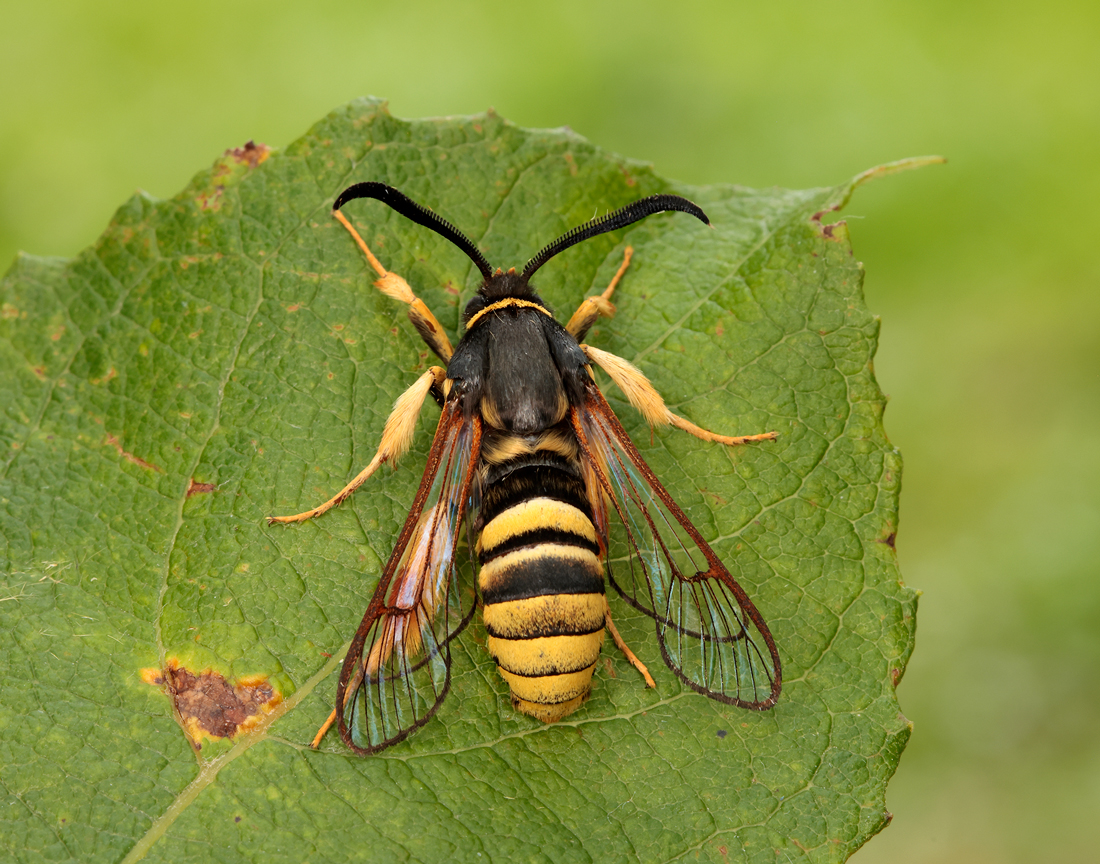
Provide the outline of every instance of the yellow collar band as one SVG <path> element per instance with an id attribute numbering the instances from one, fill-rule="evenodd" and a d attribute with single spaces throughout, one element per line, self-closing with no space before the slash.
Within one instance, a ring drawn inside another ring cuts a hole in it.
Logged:
<path id="1" fill-rule="evenodd" d="M 551 313 L 543 306 L 535 302 L 516 298 L 507 298 L 491 304 L 473 316 L 466 326 L 467 331 L 471 330 L 484 316 L 491 312 L 508 307 L 526 307 L 533 308 L 552 318 Z"/>

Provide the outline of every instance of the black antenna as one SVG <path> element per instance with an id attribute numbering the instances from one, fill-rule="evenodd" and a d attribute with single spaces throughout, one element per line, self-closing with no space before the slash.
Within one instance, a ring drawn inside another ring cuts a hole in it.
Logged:
<path id="1" fill-rule="evenodd" d="M 526 264 L 522 274 L 523 279 L 529 279 L 540 267 L 557 254 L 574 245 L 594 236 L 624 227 L 651 215 L 666 211 L 677 211 L 689 213 L 710 226 L 709 220 L 704 211 L 692 202 L 680 196 L 667 194 L 658 194 L 641 199 L 611 213 L 574 228 L 544 248 Z"/>
<path id="2" fill-rule="evenodd" d="M 464 252 L 473 261 L 487 282 L 494 272 L 487 260 L 471 241 L 453 225 L 427 208 L 409 198 L 395 188 L 381 182 L 371 181 L 356 184 L 342 191 L 333 205 L 333 211 L 337 211 L 349 201 L 360 198 L 372 198 L 380 201 L 412 221 L 434 231 L 450 241 Z"/>

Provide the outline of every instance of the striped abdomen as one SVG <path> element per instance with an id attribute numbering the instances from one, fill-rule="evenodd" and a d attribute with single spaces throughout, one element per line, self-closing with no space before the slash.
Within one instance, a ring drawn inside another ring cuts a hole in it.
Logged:
<path id="1" fill-rule="evenodd" d="M 539 451 L 520 455 L 489 467 L 482 486 L 482 499 L 477 522 L 481 527 L 476 549 L 481 567 L 478 580 L 483 601 L 489 651 L 510 688 L 515 709 L 550 723 L 573 712 L 589 694 L 593 672 L 603 640 L 605 607 L 603 568 L 584 483 L 573 462 L 556 454 Z"/>

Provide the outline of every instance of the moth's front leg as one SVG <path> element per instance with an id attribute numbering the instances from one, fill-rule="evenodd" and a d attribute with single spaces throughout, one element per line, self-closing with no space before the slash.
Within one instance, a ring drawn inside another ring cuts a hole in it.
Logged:
<path id="1" fill-rule="evenodd" d="M 346 499 L 384 463 L 394 461 L 406 452 L 411 444 L 420 410 L 429 392 L 435 391 L 442 398 L 442 386 L 447 374 L 443 368 L 432 366 L 397 399 L 383 430 L 381 443 L 373 459 L 356 477 L 334 496 L 322 504 L 310 510 L 290 516 L 267 516 L 268 524 L 301 522 L 320 515 Z"/>
<path id="2" fill-rule="evenodd" d="M 379 277 L 373 284 L 387 296 L 409 305 L 408 316 L 416 330 L 429 347 L 443 362 L 448 362 L 453 354 L 453 349 L 445 332 L 433 314 L 422 300 L 416 296 L 406 281 L 398 275 L 385 269 L 374 255 L 350 222 L 339 209 L 332 213 L 351 235 Z"/>
<path id="3" fill-rule="evenodd" d="M 601 315 L 605 317 L 612 317 L 615 312 L 615 307 L 610 301 L 611 296 L 629 265 L 634 251 L 631 246 L 627 246 L 624 251 L 623 261 L 605 290 L 599 295 L 586 298 L 572 315 L 565 329 L 579 342 L 585 338 L 589 329 Z"/>

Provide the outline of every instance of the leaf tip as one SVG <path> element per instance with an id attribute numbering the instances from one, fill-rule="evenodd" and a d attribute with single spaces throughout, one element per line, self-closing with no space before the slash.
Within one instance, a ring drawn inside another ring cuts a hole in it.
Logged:
<path id="1" fill-rule="evenodd" d="M 855 176 L 850 183 L 853 189 L 867 182 L 886 176 L 909 170 L 913 170 L 936 164 L 946 164 L 947 158 L 939 155 L 927 155 L 929 156 L 911 157 L 882 164 L 866 170 Z"/>

